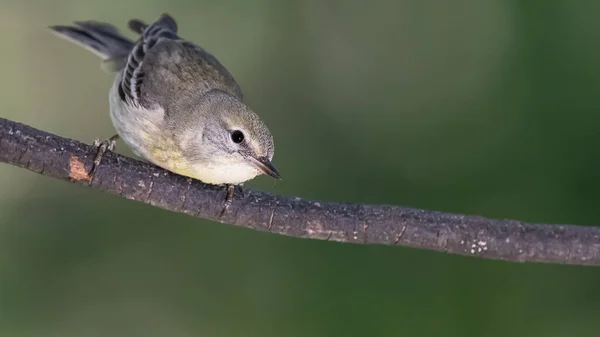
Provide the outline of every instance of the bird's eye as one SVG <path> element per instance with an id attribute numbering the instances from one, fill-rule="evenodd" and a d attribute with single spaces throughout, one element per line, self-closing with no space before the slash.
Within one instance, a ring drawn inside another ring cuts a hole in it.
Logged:
<path id="1" fill-rule="evenodd" d="M 244 135 L 241 131 L 237 130 L 235 131 L 233 131 L 231 135 L 231 138 L 234 143 L 239 144 L 243 142 L 244 140 Z"/>

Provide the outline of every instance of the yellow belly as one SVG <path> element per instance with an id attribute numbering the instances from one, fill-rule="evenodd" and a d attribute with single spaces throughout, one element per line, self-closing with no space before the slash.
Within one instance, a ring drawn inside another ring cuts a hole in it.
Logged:
<path id="1" fill-rule="evenodd" d="M 152 158 L 149 158 L 150 161 L 157 165 L 174 173 L 192 178 L 196 178 L 192 169 L 181 150 L 170 141 L 163 141 L 161 145 L 154 146 L 150 154 Z"/>

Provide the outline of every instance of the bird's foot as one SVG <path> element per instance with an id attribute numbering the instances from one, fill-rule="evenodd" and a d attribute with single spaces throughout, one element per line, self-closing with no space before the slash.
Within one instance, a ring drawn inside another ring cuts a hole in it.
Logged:
<path id="1" fill-rule="evenodd" d="M 233 198 L 235 190 L 237 187 L 239 190 L 240 195 L 241 193 L 242 199 L 245 195 L 244 190 L 242 184 L 236 185 L 230 184 L 225 185 L 226 191 L 226 196 L 224 206 L 220 213 L 219 217 L 221 217 L 224 215 L 231 205 L 233 201 Z"/>
<path id="2" fill-rule="evenodd" d="M 113 152 L 116 147 L 116 140 L 120 137 L 117 135 L 115 135 L 101 142 L 99 139 L 95 139 L 92 145 L 93 147 L 97 148 L 97 153 L 94 159 L 92 168 L 89 173 L 89 184 L 91 185 L 95 174 L 105 152 L 109 151 Z"/>

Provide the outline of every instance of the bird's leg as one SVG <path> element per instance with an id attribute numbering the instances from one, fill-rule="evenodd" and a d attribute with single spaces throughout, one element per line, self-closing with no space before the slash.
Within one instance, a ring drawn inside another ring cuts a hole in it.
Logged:
<path id="1" fill-rule="evenodd" d="M 233 200 L 233 196 L 235 188 L 235 185 L 231 184 L 227 184 L 225 187 L 226 189 L 226 193 L 225 202 L 223 207 L 218 217 L 222 217 L 231 205 Z"/>
<path id="2" fill-rule="evenodd" d="M 99 139 L 95 139 L 92 146 L 98 149 L 93 164 L 92 168 L 89 173 L 90 178 L 89 183 L 91 186 L 93 178 L 101 161 L 102 157 L 107 150 L 111 152 L 115 150 L 116 146 L 116 141 L 119 137 L 119 135 L 115 135 L 102 142 L 101 143 Z"/>
<path id="3" fill-rule="evenodd" d="M 242 197 L 242 199 L 245 195 L 242 184 L 236 185 L 231 184 L 227 184 L 226 187 L 226 196 L 224 206 L 220 213 L 219 217 L 222 217 L 231 205 L 233 201 L 233 198 L 236 187 L 239 188 L 239 191 Z"/>

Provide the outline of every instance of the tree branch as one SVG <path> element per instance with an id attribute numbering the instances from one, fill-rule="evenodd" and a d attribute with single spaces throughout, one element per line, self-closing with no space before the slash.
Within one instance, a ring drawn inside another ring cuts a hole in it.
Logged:
<path id="1" fill-rule="evenodd" d="M 105 154 L 91 185 L 106 192 L 172 211 L 240 226 L 295 237 L 353 243 L 407 246 L 463 255 L 522 262 L 541 262 L 588 265 L 600 265 L 600 227 L 589 227 L 566 225 L 530 224 L 514 220 L 492 220 L 476 216 L 460 215 L 402 207 L 314 201 L 295 197 L 280 196 L 261 191 L 247 190 L 244 196 L 237 193 L 229 210 L 222 218 L 217 218 L 225 199 L 225 189 L 173 174 L 153 165 L 109 152 Z M 64 138 L 18 123 L 0 118 L 0 161 L 27 169 L 40 174 L 89 186 L 90 180 L 89 173 L 96 151 L 92 147 L 77 141 Z"/>

